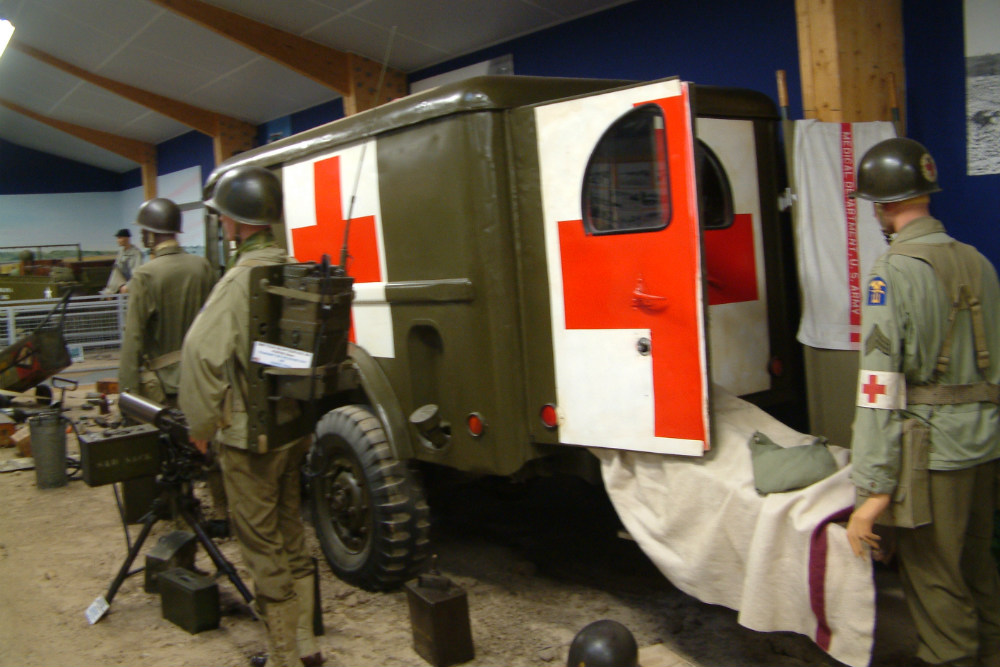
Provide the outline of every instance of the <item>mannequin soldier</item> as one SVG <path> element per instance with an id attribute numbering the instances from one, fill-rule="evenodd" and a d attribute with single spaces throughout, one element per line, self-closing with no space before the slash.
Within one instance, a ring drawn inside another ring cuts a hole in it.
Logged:
<path id="1" fill-rule="evenodd" d="M 120 249 L 116 256 L 113 267 L 104 291 L 105 294 L 111 294 L 124 293 L 128 291 L 128 284 L 134 272 L 142 264 L 142 252 L 131 243 L 131 233 L 126 227 L 118 231 L 115 236 Z"/>
<path id="2" fill-rule="evenodd" d="M 891 245 L 872 267 L 862 311 L 861 367 L 852 446 L 853 478 L 859 502 L 848 523 L 847 536 L 856 555 L 862 555 L 865 545 L 878 552 L 880 537 L 874 533 L 874 522 L 895 525 L 900 572 L 908 605 L 919 635 L 917 658 L 931 664 L 966 665 L 1000 665 L 1000 579 L 990 551 L 1000 444 L 997 383 L 1000 379 L 1000 288 L 993 265 L 971 246 L 959 243 L 946 234 L 943 224 L 929 215 L 929 194 L 939 191 L 934 161 L 922 145 L 910 139 L 896 138 L 878 143 L 865 154 L 858 169 L 856 196 L 874 202 L 877 216 Z"/>
<path id="3" fill-rule="evenodd" d="M 136 269 L 129 284 L 129 300 L 118 375 L 120 390 L 145 397 L 164 405 L 176 408 L 180 368 L 180 350 L 184 335 L 208 296 L 215 278 L 210 264 L 205 258 L 187 253 L 175 239 L 182 230 L 180 210 L 174 202 L 163 198 L 155 198 L 142 203 L 134 223 L 142 229 L 143 245 L 150 250 L 151 260 Z M 223 537 L 227 534 L 227 506 L 218 464 L 213 463 L 206 466 L 206 481 L 213 501 L 208 530 L 212 536 Z"/>
<path id="4" fill-rule="evenodd" d="M 184 335 L 208 296 L 214 281 L 212 268 L 205 258 L 189 254 L 177 242 L 176 235 L 181 232 L 181 212 L 174 202 L 163 198 L 154 198 L 140 205 L 135 224 L 142 228 L 144 246 L 150 249 L 152 259 L 135 270 L 129 290 L 129 305 L 121 352 L 119 380 L 121 390 L 139 395 L 175 408 L 180 372 L 180 350 Z"/>
<path id="5" fill-rule="evenodd" d="M 249 284 L 251 267 L 283 263 L 288 260 L 272 235 L 270 225 L 281 222 L 282 192 L 277 176 L 264 168 L 241 166 L 222 174 L 205 206 L 218 212 L 227 239 L 239 244 L 227 270 L 187 334 L 182 350 L 180 406 L 188 420 L 191 441 L 204 452 L 213 437 L 230 505 L 233 532 L 241 544 L 243 558 L 254 579 L 258 604 L 267 628 L 268 666 L 320 665 L 324 661 L 312 631 L 314 604 L 314 578 L 312 562 L 306 551 L 304 528 L 300 513 L 300 468 L 309 446 L 308 436 L 258 451 L 258 443 L 248 441 L 245 402 L 241 388 L 246 386 L 245 372 L 249 365 Z"/>

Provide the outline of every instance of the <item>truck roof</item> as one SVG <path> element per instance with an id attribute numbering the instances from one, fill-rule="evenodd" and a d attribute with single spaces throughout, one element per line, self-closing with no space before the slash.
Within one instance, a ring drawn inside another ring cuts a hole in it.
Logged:
<path id="1" fill-rule="evenodd" d="M 437 118 L 462 113 L 508 109 L 581 95 L 639 83 L 631 80 L 547 77 L 509 75 L 475 77 L 437 87 L 400 98 L 363 112 L 331 122 L 233 156 L 216 167 L 205 182 L 206 198 L 222 173 L 236 166 L 248 165 L 268 167 L 293 161 L 349 143 Z M 732 115 L 735 100 L 742 115 L 752 117 L 778 118 L 776 107 L 767 96 L 751 90 L 697 85 L 694 97 L 698 116 Z"/>
<path id="2" fill-rule="evenodd" d="M 217 166 L 206 181 L 205 192 L 210 192 L 215 182 L 224 171 L 239 165 L 272 166 L 324 151 L 330 148 L 444 116 L 468 112 L 506 109 L 628 85 L 636 82 L 625 80 L 515 76 L 480 76 L 444 85 L 397 99 L 369 110 L 328 123 L 236 155 Z"/>

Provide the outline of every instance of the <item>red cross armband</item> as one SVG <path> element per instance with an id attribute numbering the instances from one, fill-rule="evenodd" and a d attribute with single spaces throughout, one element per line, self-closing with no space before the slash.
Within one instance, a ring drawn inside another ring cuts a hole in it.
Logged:
<path id="1" fill-rule="evenodd" d="M 906 384 L 904 374 L 899 372 L 861 370 L 859 374 L 858 387 L 857 406 L 861 407 L 891 410 L 906 409 Z"/>

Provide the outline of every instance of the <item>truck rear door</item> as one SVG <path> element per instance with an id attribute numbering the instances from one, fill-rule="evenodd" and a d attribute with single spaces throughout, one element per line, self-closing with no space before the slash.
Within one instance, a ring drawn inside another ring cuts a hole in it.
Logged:
<path id="1" fill-rule="evenodd" d="M 688 85 L 675 78 L 537 106 L 534 110 L 551 317 L 560 443 L 674 454 L 701 455 L 709 446 L 709 385 L 694 142 Z"/>

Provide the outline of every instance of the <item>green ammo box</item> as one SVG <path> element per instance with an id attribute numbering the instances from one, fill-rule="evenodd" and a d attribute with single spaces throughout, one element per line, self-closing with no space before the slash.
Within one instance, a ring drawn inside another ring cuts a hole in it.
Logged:
<path id="1" fill-rule="evenodd" d="M 138 425 L 106 430 L 99 433 L 81 433 L 79 439 L 82 475 L 87 486 L 98 486 L 141 477 L 155 476 L 160 470 L 160 432 L 157 427 L 147 424 Z"/>
<path id="2" fill-rule="evenodd" d="M 178 530 L 161 537 L 155 547 L 148 552 L 146 556 L 144 591 L 148 593 L 160 593 L 158 579 L 160 574 L 170 569 L 181 568 L 193 570 L 197 546 L 197 539 L 194 533 L 188 531 Z"/>
<path id="3" fill-rule="evenodd" d="M 174 568 L 160 573 L 157 578 L 161 599 L 162 616 L 192 634 L 218 628 L 220 620 L 220 609 L 218 584 L 210 578 L 182 568 Z"/>

